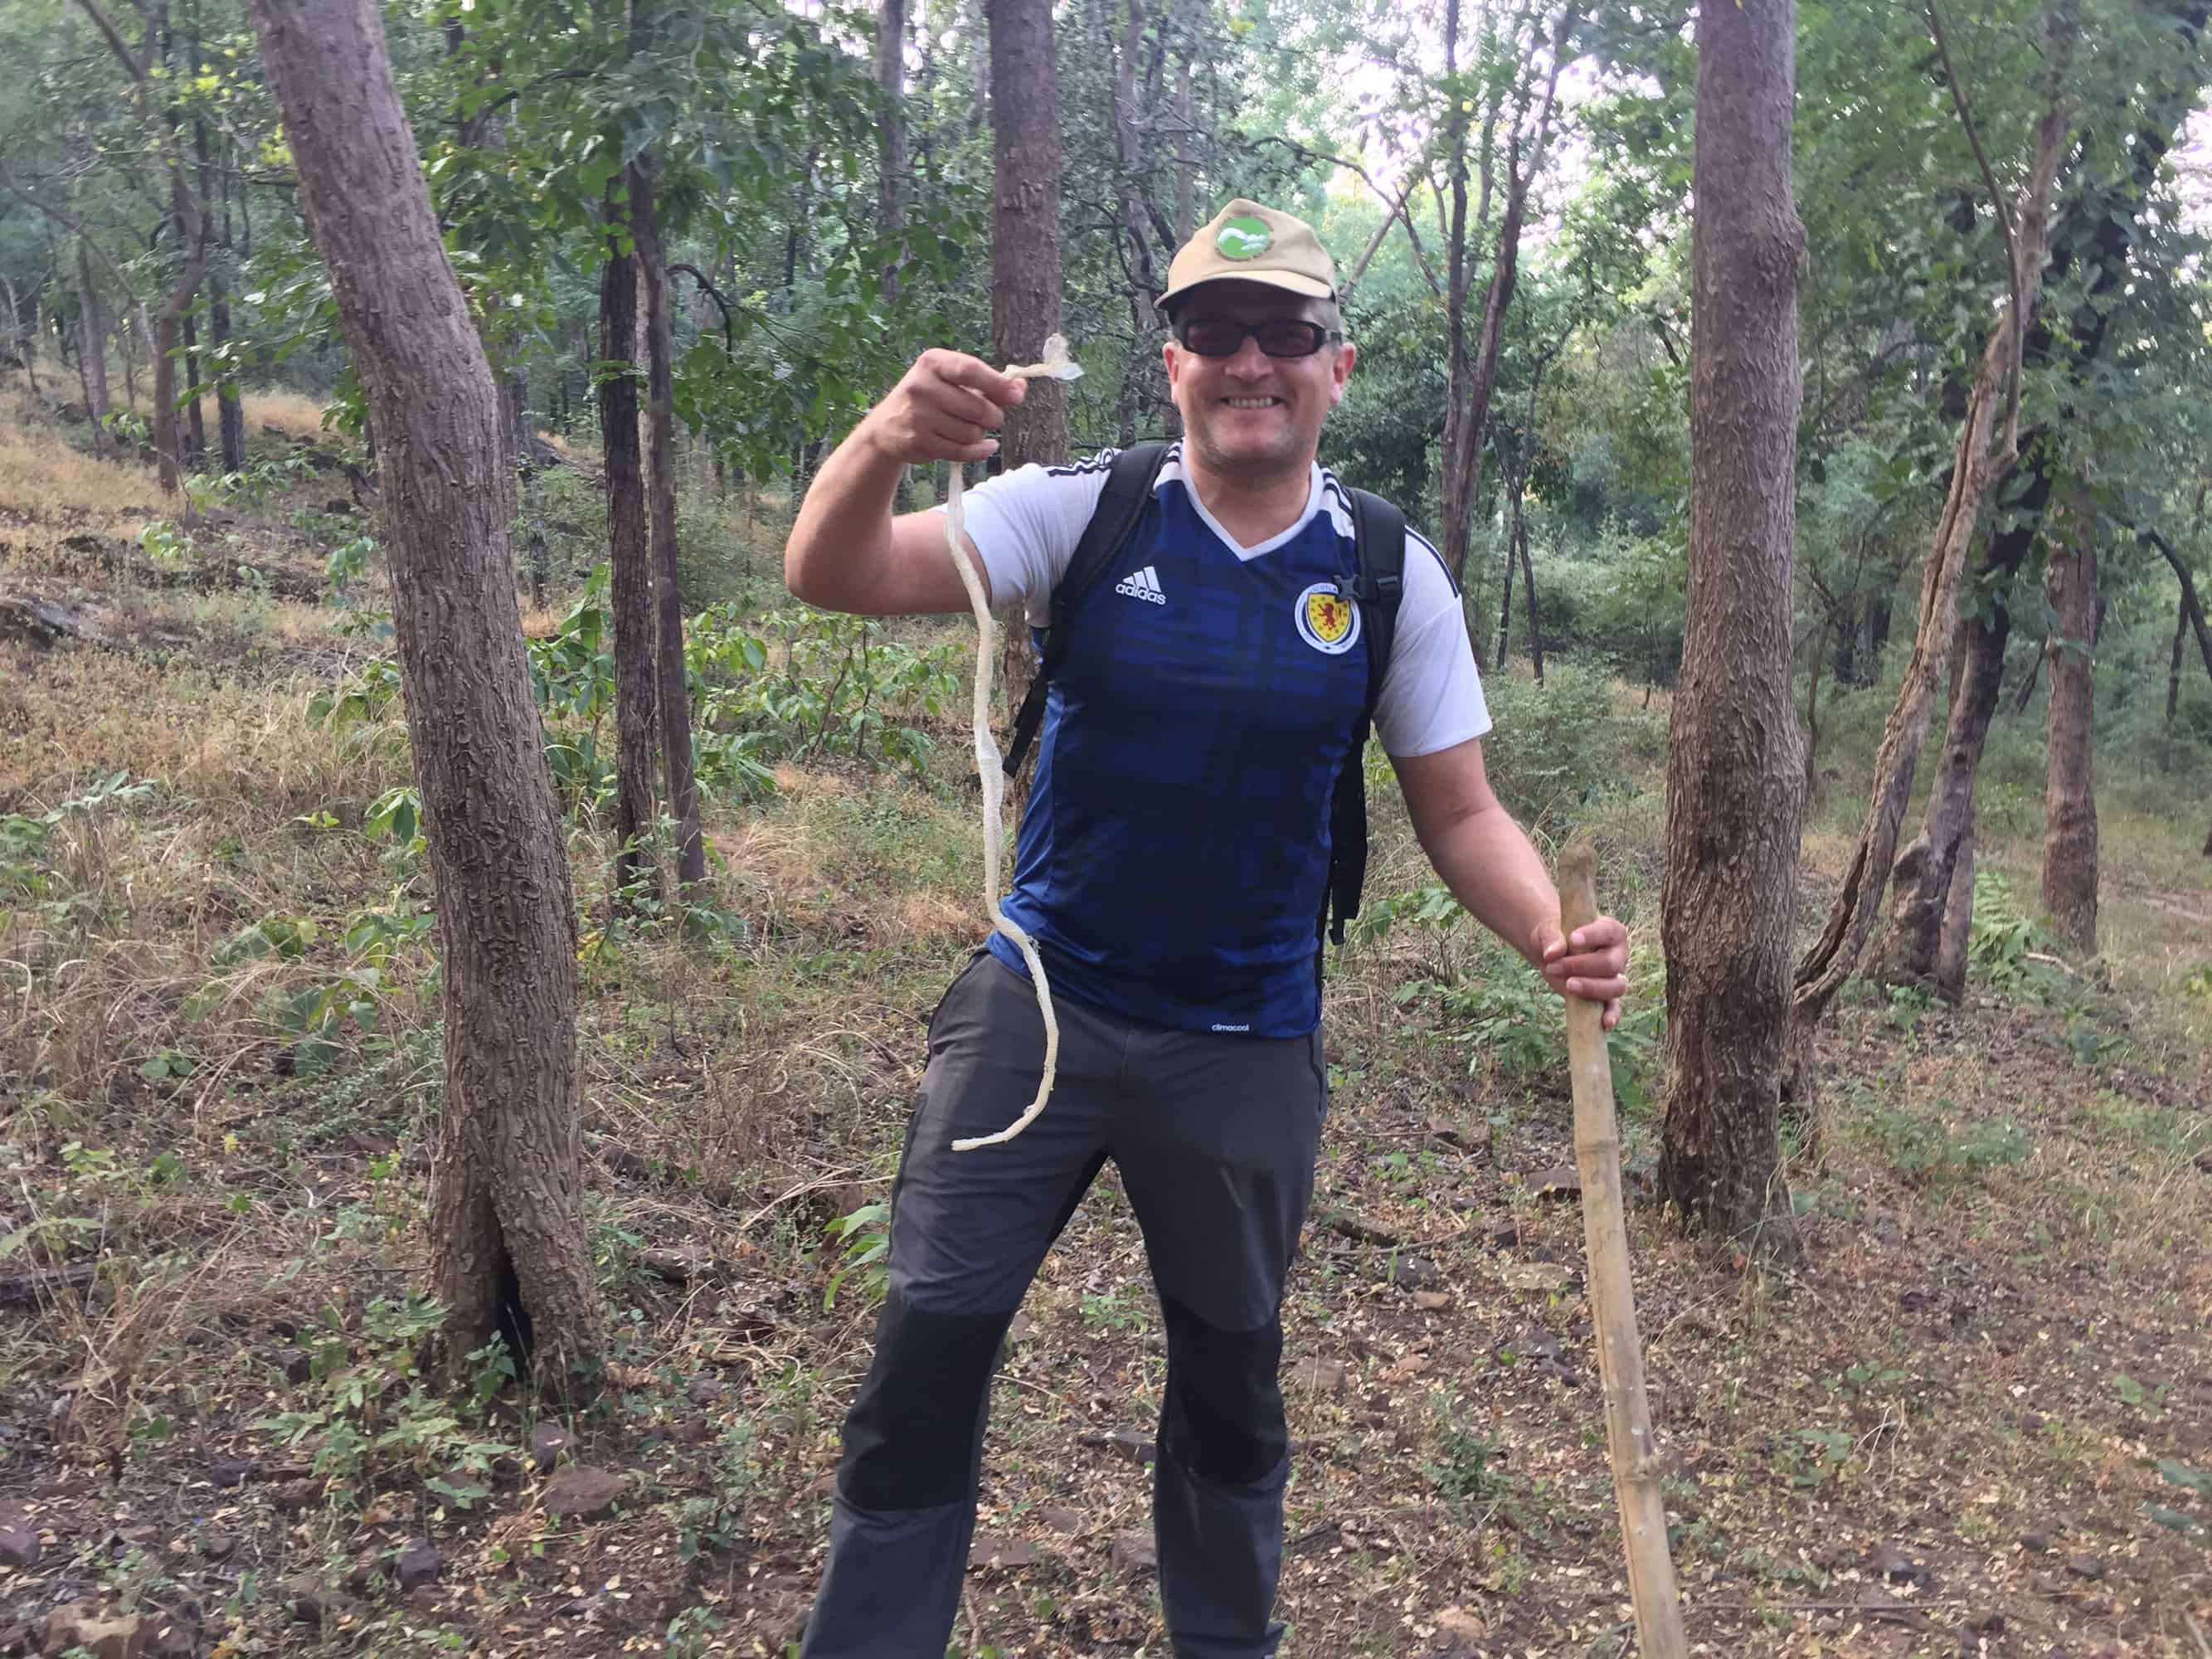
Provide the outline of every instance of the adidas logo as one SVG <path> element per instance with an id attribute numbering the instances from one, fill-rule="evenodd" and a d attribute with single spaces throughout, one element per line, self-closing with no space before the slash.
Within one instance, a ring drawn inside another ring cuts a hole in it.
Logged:
<path id="1" fill-rule="evenodd" d="M 1154 568 L 1149 565 L 1117 582 L 1115 590 L 1116 593 L 1164 605 L 1166 602 Z"/>

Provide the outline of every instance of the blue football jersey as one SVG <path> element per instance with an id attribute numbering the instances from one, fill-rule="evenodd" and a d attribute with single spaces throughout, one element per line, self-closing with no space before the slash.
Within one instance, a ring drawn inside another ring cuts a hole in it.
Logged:
<path id="1" fill-rule="evenodd" d="M 1329 866 L 1329 813 L 1335 781 L 1363 734 L 1369 663 L 1362 614 L 1351 592 L 1357 567 L 1349 500 L 1333 476 L 1323 473 L 1321 508 L 1289 540 L 1245 560 L 1200 516 L 1171 448 L 1155 485 L 1155 503 L 1117 563 L 1068 614 L 1065 659 L 1051 684 L 1006 914 L 1036 939 L 1054 990 L 1134 1018 L 1176 1028 L 1287 1037 L 1308 1034 L 1319 1021 L 1316 925 Z M 989 948 L 1018 971 L 1020 951 L 995 934 Z"/>

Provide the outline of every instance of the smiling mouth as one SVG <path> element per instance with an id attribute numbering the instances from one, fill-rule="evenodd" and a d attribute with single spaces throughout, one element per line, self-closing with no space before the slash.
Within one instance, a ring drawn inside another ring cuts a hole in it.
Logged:
<path id="1" fill-rule="evenodd" d="M 1232 397 L 1222 400 L 1229 408 L 1241 410 L 1261 410 L 1281 405 L 1283 399 L 1272 397 L 1255 397 L 1236 398 Z"/>

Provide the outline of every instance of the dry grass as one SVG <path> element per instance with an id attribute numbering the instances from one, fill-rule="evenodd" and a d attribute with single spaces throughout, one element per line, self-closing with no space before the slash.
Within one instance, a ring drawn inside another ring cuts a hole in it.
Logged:
<path id="1" fill-rule="evenodd" d="M 240 400 L 250 432 L 270 426 L 295 439 L 319 441 L 325 434 L 324 414 L 326 405 L 319 399 L 286 389 L 276 388 L 245 393 Z"/>
<path id="2" fill-rule="evenodd" d="M 94 457 L 68 444 L 50 429 L 0 423 L 0 502 L 10 514 L 31 519 L 80 520 L 88 515 L 104 519 L 147 515 L 158 511 L 158 492 L 150 476 L 138 465 Z"/>

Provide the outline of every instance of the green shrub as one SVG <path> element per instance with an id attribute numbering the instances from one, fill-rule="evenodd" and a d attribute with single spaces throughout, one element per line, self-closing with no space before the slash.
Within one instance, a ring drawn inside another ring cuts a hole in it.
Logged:
<path id="1" fill-rule="evenodd" d="M 1534 836 L 1553 843 L 1562 839 L 1589 805 L 1607 793 L 1623 787 L 1628 724 L 1618 712 L 1611 684 L 1604 674 L 1579 663 L 1547 664 L 1546 680 L 1540 684 L 1509 674 L 1494 675 L 1485 685 L 1494 726 L 1483 744 L 1486 771 L 1498 797 Z"/>

